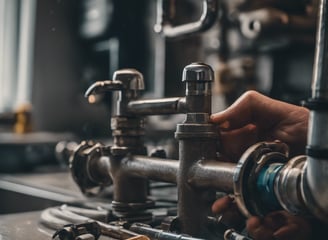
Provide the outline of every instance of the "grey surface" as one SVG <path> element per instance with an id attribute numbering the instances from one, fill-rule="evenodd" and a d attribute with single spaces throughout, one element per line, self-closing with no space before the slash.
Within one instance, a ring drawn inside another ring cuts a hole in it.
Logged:
<path id="1" fill-rule="evenodd" d="M 3 240 L 48 240 L 52 239 L 52 234 L 53 236 L 54 231 L 44 227 L 39 221 L 40 217 L 41 211 L 37 211 L 33 212 L 29 212 L 17 214 L 4 215 L 0 215 L 0 239 Z M 111 238 L 104 237 L 100 237 L 99 240 L 108 240 Z"/>
<path id="2" fill-rule="evenodd" d="M 68 172 L 56 172 L 52 173 L 26 174 L 0 175 L 0 214 L 14 213 L 39 210 L 52 206 L 79 201 L 85 201 L 86 199 L 75 184 Z"/>

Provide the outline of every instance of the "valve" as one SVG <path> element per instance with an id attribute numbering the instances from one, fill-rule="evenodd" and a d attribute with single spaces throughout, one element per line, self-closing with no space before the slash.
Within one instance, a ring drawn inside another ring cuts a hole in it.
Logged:
<path id="1" fill-rule="evenodd" d="M 182 80 L 186 85 L 186 97 L 187 113 L 206 113 L 211 114 L 211 84 L 214 80 L 214 73 L 212 69 L 209 65 L 202 63 L 192 63 L 184 68 L 183 73 Z"/>
<path id="2" fill-rule="evenodd" d="M 109 161 L 100 158 L 107 158 L 110 154 L 110 147 L 106 147 L 99 143 L 95 144 L 90 141 L 82 141 L 75 151 L 73 153 L 70 158 L 70 168 L 74 181 L 75 181 L 84 195 L 90 196 L 97 195 L 103 188 L 103 187 L 111 185 L 113 183 L 107 171 Z M 97 187 L 97 193 L 94 191 Z"/>
<path id="3" fill-rule="evenodd" d="M 279 202 L 274 193 L 274 182 L 280 171 L 287 160 L 289 150 L 287 145 L 278 141 L 273 142 L 261 142 L 249 147 L 247 151 L 243 154 L 236 167 L 236 170 L 234 176 L 234 193 L 237 205 L 243 214 L 248 217 L 252 215 L 263 216 L 272 211 L 282 209 Z"/>
<path id="4" fill-rule="evenodd" d="M 90 99 L 91 96 L 95 94 L 101 94 L 113 91 L 119 91 L 117 106 L 117 115 L 129 115 L 127 109 L 127 103 L 131 100 L 137 99 L 140 95 L 140 94 L 144 89 L 144 82 L 143 75 L 138 71 L 134 69 L 123 69 L 115 72 L 113 76 L 113 80 L 98 81 L 91 85 L 86 91 L 85 96 Z"/>

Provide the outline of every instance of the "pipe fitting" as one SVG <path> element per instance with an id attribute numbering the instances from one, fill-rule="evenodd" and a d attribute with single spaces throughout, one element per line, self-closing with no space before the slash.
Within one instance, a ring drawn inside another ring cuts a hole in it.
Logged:
<path id="1" fill-rule="evenodd" d="M 201 63 L 193 63 L 186 66 L 183 71 L 182 81 L 186 83 L 186 113 L 206 113 L 211 114 L 211 84 L 214 80 L 214 71 L 209 65 Z"/>
<path id="2" fill-rule="evenodd" d="M 110 152 L 109 148 L 99 143 L 95 144 L 89 141 L 82 141 L 76 149 L 71 156 L 69 161 L 70 163 L 69 165 L 72 176 L 74 180 L 80 188 L 81 192 L 88 196 L 95 195 L 100 192 L 103 187 L 112 185 L 113 181 L 108 171 L 109 167 L 109 159 Z M 95 193 L 95 188 L 99 191 Z"/>
<path id="3" fill-rule="evenodd" d="M 282 142 L 276 141 L 274 142 L 260 142 L 248 148 L 242 156 L 237 165 L 233 179 L 234 181 L 234 193 L 237 204 L 240 210 L 246 217 L 250 217 L 252 215 L 263 216 L 274 209 L 273 208 L 279 207 L 276 199 L 270 199 L 273 194 L 273 186 L 274 178 L 281 165 L 287 161 L 288 151 L 288 146 Z M 278 164 L 270 167 L 270 164 Z"/>
<path id="4" fill-rule="evenodd" d="M 308 214 L 308 212 L 303 200 L 302 193 L 301 185 L 302 179 L 302 175 L 304 171 L 304 167 L 306 162 L 306 156 L 298 156 L 288 161 L 279 172 L 278 176 L 276 177 L 275 182 L 274 190 L 277 198 L 281 206 L 286 210 L 294 214 L 299 214 L 303 215 Z"/>

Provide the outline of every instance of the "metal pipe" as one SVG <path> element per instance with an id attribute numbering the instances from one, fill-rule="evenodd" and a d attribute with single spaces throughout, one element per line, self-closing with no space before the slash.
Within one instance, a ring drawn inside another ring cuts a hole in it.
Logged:
<path id="1" fill-rule="evenodd" d="M 328 73 L 328 57 L 327 53 L 328 41 L 328 37 L 327 6 L 327 0 L 321 0 L 319 7 L 319 14 L 317 26 L 316 47 L 316 51 L 315 55 L 313 75 L 312 90 L 312 98 L 315 99 L 323 99 L 321 98 L 328 99 L 328 83 L 327 79 Z"/>
<path id="2" fill-rule="evenodd" d="M 179 166 L 179 162 L 177 160 L 165 159 L 143 156 L 132 156 L 122 160 L 122 163 L 120 168 L 121 174 L 127 175 L 135 177 L 148 178 L 154 180 L 176 183 L 177 174 Z"/>
<path id="3" fill-rule="evenodd" d="M 224 192 L 231 193 L 233 192 L 233 176 L 236 168 L 236 164 L 227 162 L 222 162 L 215 160 L 200 161 L 193 166 L 190 170 L 189 175 L 189 179 L 188 181 L 192 186 L 202 188 L 214 188 L 219 191 L 219 190 Z"/>
<path id="4" fill-rule="evenodd" d="M 157 13 L 157 22 L 154 28 L 155 32 L 161 33 L 167 38 L 175 38 L 185 36 L 204 31 L 210 28 L 215 22 L 217 17 L 218 11 L 218 0 L 203 0 L 203 10 L 200 18 L 198 21 L 190 23 L 177 26 L 172 26 L 170 19 L 165 18 L 166 14 L 163 11 L 163 0 L 158 0 Z"/>
<path id="5" fill-rule="evenodd" d="M 230 193 L 233 192 L 233 177 L 236 165 L 235 163 L 222 162 L 215 160 L 198 161 L 190 170 L 188 174 L 188 183 L 194 187 L 209 188 Z M 136 155 L 138 156 L 131 156 L 123 160 L 120 170 L 122 174 L 137 177 L 148 178 L 153 180 L 176 183 L 177 174 L 179 166 L 179 161 L 170 159 L 165 159 Z"/>
<path id="6" fill-rule="evenodd" d="M 119 176 L 125 176 L 142 178 L 146 178 L 157 181 L 161 181 L 173 183 L 177 183 L 177 177 L 179 166 L 179 161 L 172 159 L 166 159 L 136 155 L 131 155 L 122 160 L 119 167 Z M 223 162 L 216 160 L 206 160 L 195 163 L 191 168 L 188 174 L 188 183 L 194 187 L 205 188 L 211 188 L 220 191 L 228 192 L 229 193 L 233 191 L 233 177 L 235 170 L 236 164 L 233 163 Z M 96 159 L 92 158 L 87 159 L 89 162 L 86 167 L 88 170 L 89 176 L 93 182 L 98 182 L 101 184 L 109 185 L 111 181 L 112 166 L 110 165 L 108 157 L 103 156 Z"/>
<path id="7" fill-rule="evenodd" d="M 207 227 L 207 217 L 211 212 L 210 208 L 215 198 L 215 192 L 213 189 L 195 188 L 189 181 L 189 173 L 190 171 L 200 159 L 214 159 L 216 154 L 216 139 L 213 131 L 213 136 L 206 136 L 207 132 L 197 132 L 197 123 L 194 129 L 188 129 L 186 125 L 183 125 L 178 125 L 176 135 L 179 140 L 179 160 L 180 164 L 178 174 L 178 217 L 180 221 L 182 233 L 183 232 L 197 237 L 206 235 L 208 230 Z M 199 123 L 199 128 L 201 128 Z"/>
<path id="8" fill-rule="evenodd" d="M 186 102 L 184 97 L 177 97 L 175 98 L 166 98 L 158 99 L 144 100 L 140 100 L 130 101 L 128 104 L 128 112 L 137 115 L 154 115 L 173 114 L 184 113 L 186 112 L 186 108 L 185 104 Z"/>
<path id="9" fill-rule="evenodd" d="M 201 159 L 216 159 L 216 153 L 218 134 L 215 125 L 209 122 L 209 116 L 211 112 L 211 83 L 214 78 L 214 73 L 211 67 L 205 64 L 197 63 L 193 63 L 184 68 L 182 81 L 186 82 L 186 103 L 188 110 L 185 121 L 177 126 L 175 136 L 179 143 L 179 161 L 180 163 L 177 180 L 178 190 L 178 216 L 182 232 L 195 236 L 202 236 L 207 235 L 208 231 L 207 226 L 207 217 L 211 212 L 211 204 L 215 199 L 215 191 L 212 189 L 203 189 L 192 186 L 189 181 L 189 173 L 196 163 Z"/>
<path id="10" fill-rule="evenodd" d="M 202 238 L 196 238 L 188 236 L 182 234 L 182 235 L 169 232 L 166 232 L 162 230 L 151 228 L 153 227 L 140 223 L 133 223 L 129 229 L 130 230 L 139 234 L 141 234 L 150 237 L 150 239 L 163 240 L 205 240 Z"/>
<path id="11" fill-rule="evenodd" d="M 277 198 L 281 206 L 286 210 L 294 214 L 302 214 L 307 213 L 306 207 L 303 200 L 301 192 L 301 179 L 304 167 L 306 160 L 306 156 L 298 156 L 288 161 L 279 172 L 277 177 L 274 182 L 274 191 Z"/>
<path id="12" fill-rule="evenodd" d="M 310 108 L 309 129 L 308 128 L 307 162 L 304 171 L 302 185 L 302 195 L 306 205 L 315 216 L 319 217 L 323 221 L 328 222 L 328 190 L 327 186 L 328 178 L 328 133 L 327 129 L 328 113 L 328 28 L 328 5 L 327 0 L 320 0 L 319 15 L 317 29 L 317 36 L 316 49 L 312 87 L 312 98 L 308 103 L 308 107 Z"/>

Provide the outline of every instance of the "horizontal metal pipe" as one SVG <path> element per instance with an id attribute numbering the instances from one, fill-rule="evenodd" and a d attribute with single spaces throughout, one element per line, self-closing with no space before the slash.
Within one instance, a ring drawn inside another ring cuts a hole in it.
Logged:
<path id="1" fill-rule="evenodd" d="M 189 175 L 188 183 L 194 187 L 211 188 L 229 193 L 233 192 L 233 177 L 236 165 L 233 163 L 222 162 L 215 160 L 208 160 L 204 161 L 200 161 L 191 168 Z M 179 165 L 179 160 L 165 159 L 136 155 L 138 156 L 132 156 L 123 160 L 120 170 L 122 174 L 126 174 L 130 176 L 153 179 L 152 180 L 176 183 Z"/>
<path id="2" fill-rule="evenodd" d="M 233 177 L 236 165 L 235 163 L 222 162 L 215 160 L 208 160 L 204 161 L 200 161 L 192 167 L 189 174 L 188 183 L 194 187 L 211 188 L 229 193 L 233 192 Z M 177 160 L 166 159 L 143 156 L 133 156 L 123 160 L 121 167 L 122 174 L 126 174 L 130 176 L 153 179 L 152 180 L 169 182 L 173 183 L 177 183 L 177 176 L 179 165 L 179 161 Z"/>
<path id="3" fill-rule="evenodd" d="M 132 113 L 138 115 L 157 115 L 172 114 L 185 113 L 186 109 L 186 101 L 184 97 L 177 97 L 173 98 L 152 99 L 148 100 L 140 100 L 132 101 L 128 103 L 128 109 L 129 113 Z"/>
<path id="4" fill-rule="evenodd" d="M 123 159 L 120 170 L 124 174 L 131 176 L 144 178 L 148 178 L 153 180 L 169 182 L 176 183 L 176 178 L 179 166 L 179 161 L 177 160 L 157 158 L 137 155 L 133 156 Z"/>
<path id="5" fill-rule="evenodd" d="M 195 187 L 210 188 L 214 188 L 221 191 L 229 193 L 233 193 L 233 178 L 236 166 L 236 164 L 227 162 L 223 162 L 216 160 L 205 160 L 203 161 L 199 161 L 191 170 L 189 174 L 189 183 Z"/>

